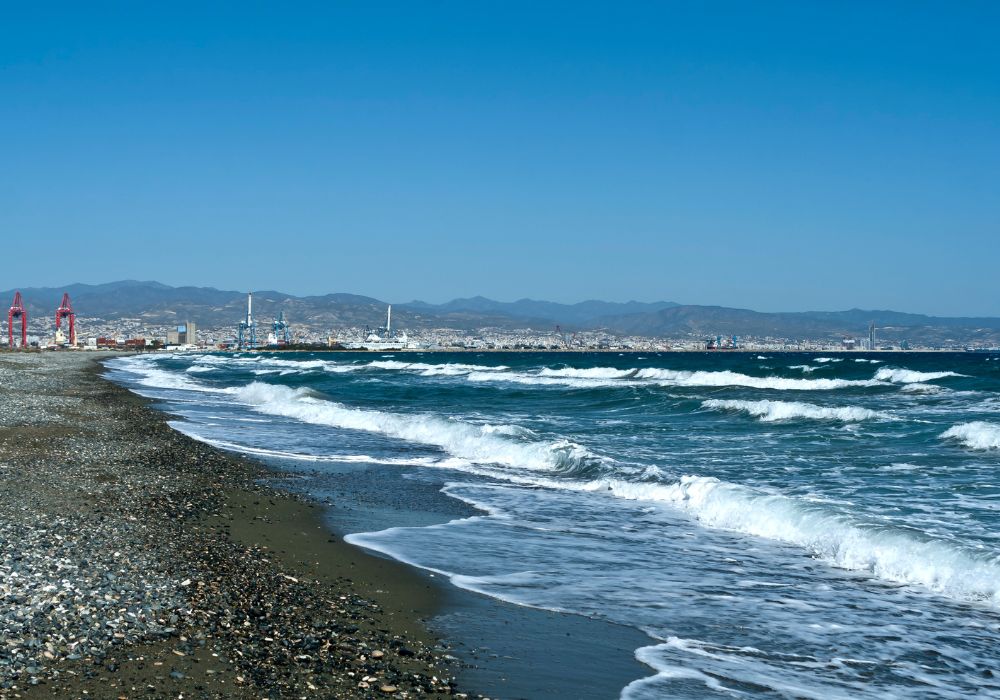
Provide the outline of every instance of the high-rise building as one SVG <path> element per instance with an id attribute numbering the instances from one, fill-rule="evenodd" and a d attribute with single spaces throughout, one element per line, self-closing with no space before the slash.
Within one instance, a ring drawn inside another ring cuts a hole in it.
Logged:
<path id="1" fill-rule="evenodd" d="M 184 325 L 179 327 L 178 330 L 182 336 L 182 344 L 197 344 L 196 323 L 187 320 Z"/>
<path id="2" fill-rule="evenodd" d="M 169 330 L 167 334 L 166 345 L 174 345 L 197 344 L 196 329 L 196 323 L 187 320 L 186 322 L 177 326 L 175 330 Z"/>

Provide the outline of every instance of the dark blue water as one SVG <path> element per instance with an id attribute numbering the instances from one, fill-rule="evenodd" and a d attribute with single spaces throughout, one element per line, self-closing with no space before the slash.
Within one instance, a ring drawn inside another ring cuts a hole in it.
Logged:
<path id="1" fill-rule="evenodd" d="M 298 354 L 246 355 L 178 354 L 127 358 L 111 362 L 113 378 L 162 401 L 184 420 L 178 427 L 210 443 L 315 471 L 375 463 L 443 474 L 446 495 L 480 508 L 482 515 L 429 526 L 415 518 L 387 531 L 353 534 L 350 541 L 450 577 L 456 585 L 519 604 L 578 613 L 635 627 L 649 634 L 651 644 L 635 651 L 651 672 L 622 689 L 623 697 L 1000 697 L 1000 478 L 1000 358 L 982 354 L 650 354 Z"/>

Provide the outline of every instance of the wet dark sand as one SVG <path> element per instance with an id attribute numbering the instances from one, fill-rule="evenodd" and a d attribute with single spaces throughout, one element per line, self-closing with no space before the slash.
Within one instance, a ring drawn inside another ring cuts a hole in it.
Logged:
<path id="1" fill-rule="evenodd" d="M 447 642 L 451 654 L 463 662 L 456 672 L 460 686 L 472 688 L 492 698 L 542 698 L 593 699 L 616 698 L 627 683 L 652 674 L 652 670 L 634 659 L 635 649 L 653 643 L 648 636 L 635 629 L 585 617 L 517 606 L 447 584 L 441 589 L 438 612 L 425 620 L 431 631 Z M 276 467 L 296 475 L 275 481 L 281 488 L 312 494 L 326 505 L 328 528 L 339 535 L 401 526 L 428 525 L 477 514 L 469 505 L 440 493 L 444 481 L 437 472 L 386 465 L 329 465 L 322 469 L 311 469 L 300 462 L 275 462 Z M 445 583 L 442 577 L 424 572 L 425 579 Z"/>

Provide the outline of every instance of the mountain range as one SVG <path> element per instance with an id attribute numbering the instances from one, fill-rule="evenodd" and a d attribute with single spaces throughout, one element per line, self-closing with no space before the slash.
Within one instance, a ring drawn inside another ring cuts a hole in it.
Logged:
<path id="1" fill-rule="evenodd" d="M 686 305 L 665 301 L 648 303 L 633 301 L 620 303 L 592 300 L 571 304 L 525 299 L 507 303 L 474 296 L 437 304 L 418 301 L 393 305 L 394 326 L 415 330 L 438 328 L 473 330 L 487 327 L 508 330 L 529 328 L 548 333 L 558 325 L 565 331 L 603 330 L 609 333 L 673 338 L 729 335 L 799 339 L 833 339 L 866 336 L 868 324 L 874 321 L 880 338 L 890 341 L 908 340 L 926 345 L 979 343 L 1000 344 L 1000 318 L 938 317 L 885 310 L 812 311 L 767 313 L 719 306 Z M 21 288 L 21 294 L 32 319 L 52 317 L 65 291 L 69 293 L 78 316 L 109 321 L 130 318 L 152 325 L 168 325 L 191 319 L 204 328 L 233 326 L 245 316 L 246 293 L 205 287 L 174 287 L 156 282 L 129 280 L 96 285 L 76 284 L 55 288 Z M 343 293 L 314 296 L 297 296 L 277 291 L 254 291 L 254 308 L 257 319 L 270 320 L 282 310 L 289 321 L 321 329 L 374 326 L 383 323 L 387 303 L 371 297 Z M 13 299 L 14 290 L 0 293 L 0 299 Z"/>

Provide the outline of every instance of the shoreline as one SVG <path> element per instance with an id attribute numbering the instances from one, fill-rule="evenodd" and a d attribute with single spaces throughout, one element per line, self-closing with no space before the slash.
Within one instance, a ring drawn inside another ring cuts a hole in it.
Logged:
<path id="1" fill-rule="evenodd" d="M 427 571 L 377 552 L 351 547 L 364 561 L 396 571 L 400 567 L 434 592 L 435 611 L 420 620 L 434 637 L 445 640 L 457 685 L 494 698 L 527 698 L 560 697 L 591 700 L 617 697 L 626 685 L 653 672 L 651 668 L 635 659 L 635 651 L 654 642 L 642 631 L 591 616 L 527 607 L 498 599 L 456 585 L 438 572 Z M 299 462 L 250 457 L 252 464 L 262 464 L 265 485 L 280 492 L 300 495 L 316 506 L 307 516 L 321 516 L 326 529 L 316 534 L 331 533 L 338 539 L 351 533 L 376 531 L 395 526 L 426 526 L 482 514 L 470 506 L 443 493 L 442 489 L 454 476 L 439 471 L 377 464 L 325 465 L 322 470 L 302 470 Z M 185 432 L 168 405 L 155 405 L 152 409 L 166 417 L 171 430 Z"/>
<path id="2" fill-rule="evenodd" d="M 15 353 L 0 355 L 0 389 L 6 406 L 0 418 L 0 582 L 8 602 L 4 640 L 0 645 L 0 697 L 291 697 L 464 697 L 454 686 L 452 665 L 424 622 L 440 608 L 441 588 L 405 565 L 364 552 L 328 533 L 318 504 L 262 483 L 277 473 L 266 465 L 205 445 L 172 429 L 149 401 L 103 378 L 100 360 L 120 354 Z"/>

